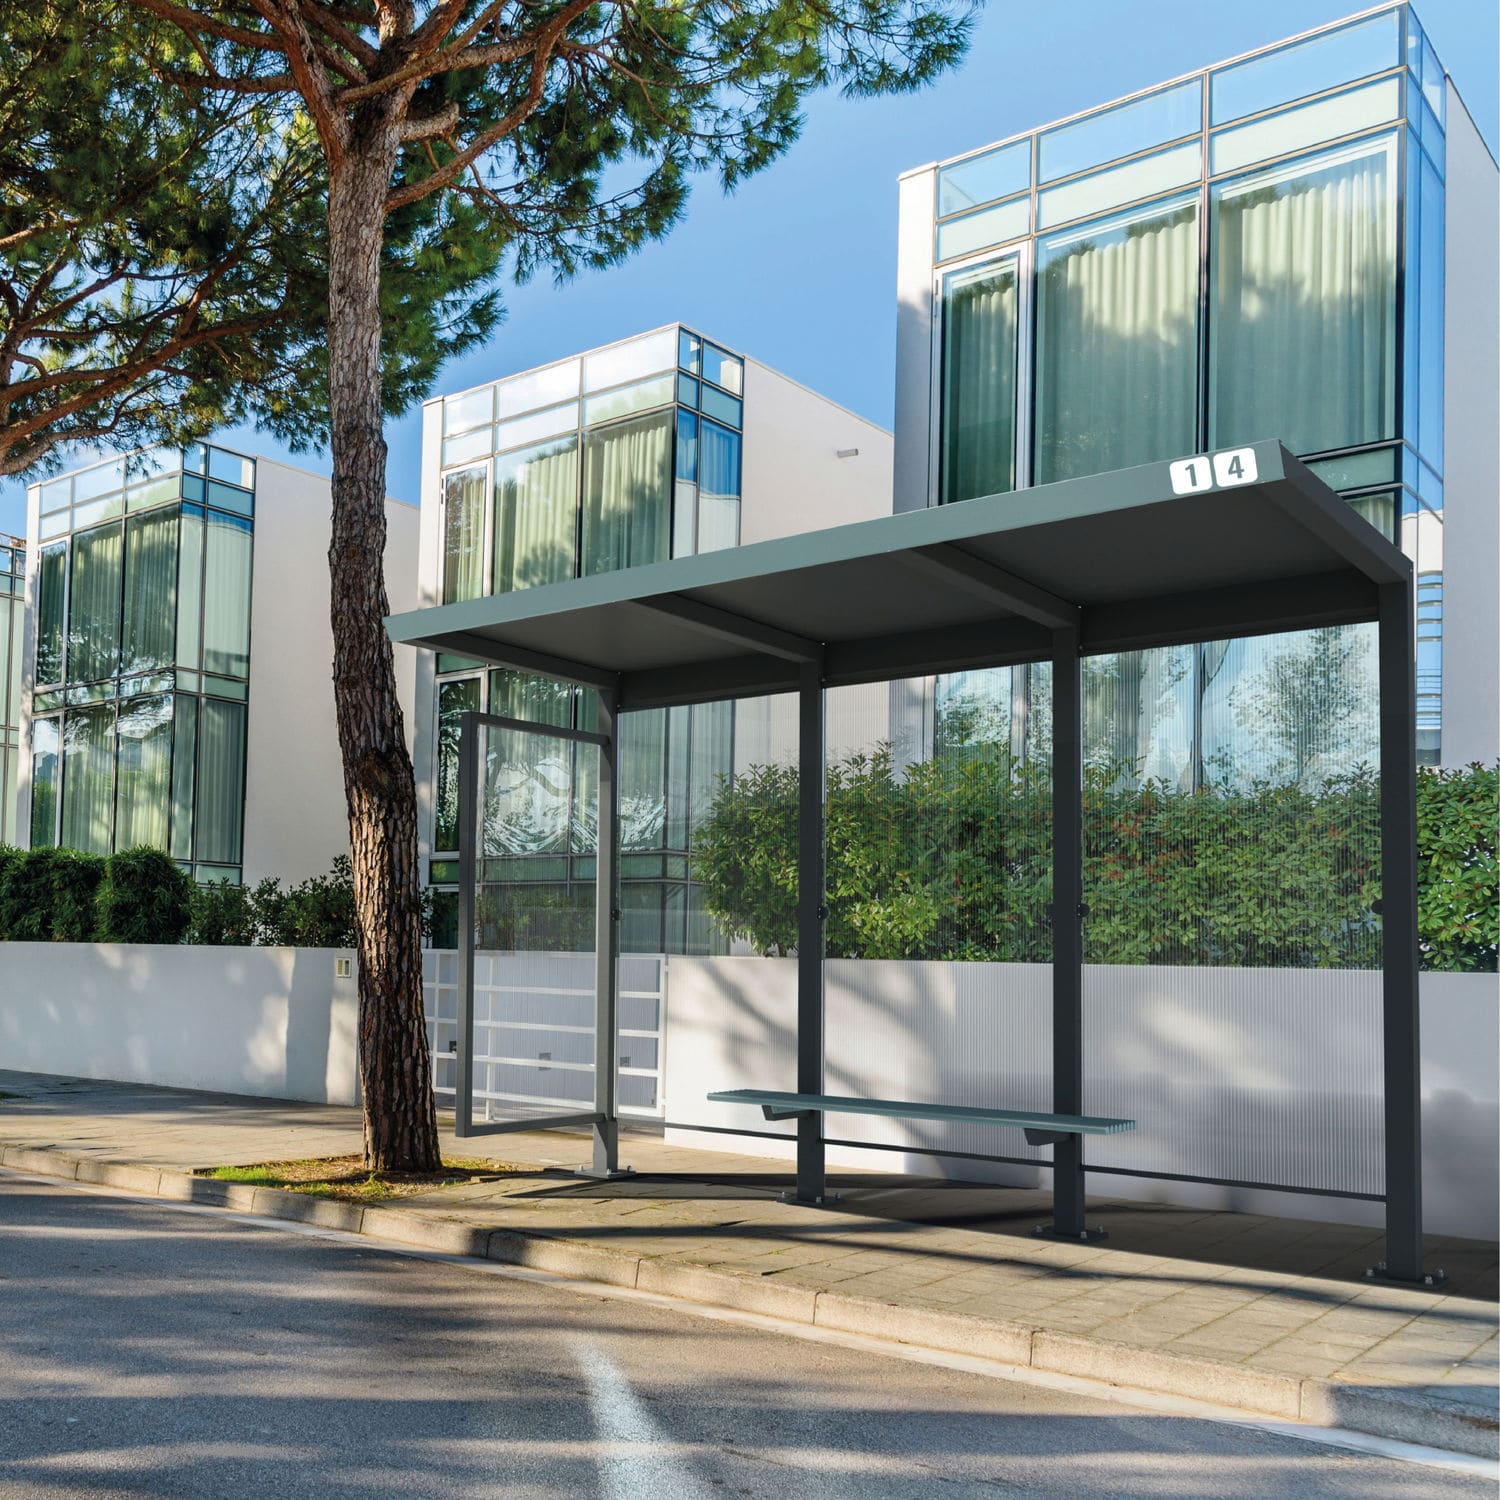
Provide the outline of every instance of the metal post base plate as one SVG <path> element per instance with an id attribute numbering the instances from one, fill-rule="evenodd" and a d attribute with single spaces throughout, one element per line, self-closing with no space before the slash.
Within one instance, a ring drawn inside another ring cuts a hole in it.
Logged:
<path id="1" fill-rule="evenodd" d="M 1104 1228 L 1087 1227 L 1080 1231 L 1065 1231 L 1053 1224 L 1036 1225 L 1033 1230 L 1034 1236 L 1055 1239 L 1068 1242 L 1084 1243 L 1106 1240 L 1109 1233 Z"/>
<path id="2" fill-rule="evenodd" d="M 1364 1274 L 1366 1279 L 1384 1282 L 1396 1285 L 1404 1285 L 1436 1290 L 1441 1288 L 1447 1284 L 1448 1278 L 1444 1270 L 1438 1269 L 1413 1276 L 1396 1274 L 1389 1271 L 1385 1262 L 1380 1262 L 1375 1265 L 1367 1268 Z"/>
<path id="3" fill-rule="evenodd" d="M 777 1194 L 779 1202 L 804 1206 L 829 1207 L 837 1204 L 842 1200 L 842 1195 L 837 1193 L 825 1193 L 815 1197 L 805 1198 L 798 1195 L 794 1189 Z"/>
<path id="4" fill-rule="evenodd" d="M 609 1181 L 635 1177 L 634 1169 L 628 1166 L 605 1169 L 596 1168 L 591 1164 L 583 1164 L 577 1168 L 574 1175 L 594 1180 Z"/>

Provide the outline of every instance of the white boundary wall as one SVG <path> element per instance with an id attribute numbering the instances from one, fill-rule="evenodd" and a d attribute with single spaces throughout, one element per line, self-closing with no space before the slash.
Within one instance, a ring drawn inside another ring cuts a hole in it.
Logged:
<path id="1" fill-rule="evenodd" d="M 336 1104 L 354 1104 L 358 1098 L 356 980 L 336 977 L 336 959 L 353 957 L 347 950 L 6 942 L 0 945 L 0 1066 L 10 1069 Z"/>
<path id="2" fill-rule="evenodd" d="M 1086 1108 L 1138 1120 L 1138 1132 L 1086 1143 L 1089 1162 L 1164 1172 L 1378 1192 L 1382 1178 L 1381 1064 L 1378 975 L 1363 972 L 1231 970 L 1088 966 L 1085 975 Z M 1049 1107 L 1050 976 L 1046 966 L 830 960 L 826 972 L 827 1089 L 832 1093 L 1006 1107 Z M 795 1084 L 795 959 L 673 957 L 668 964 L 663 1096 L 667 1122 L 790 1133 L 751 1108 L 708 1104 L 706 1093 L 739 1087 L 792 1088 Z M 1494 975 L 1423 975 L 1424 1193 L 1428 1232 L 1492 1239 L 1497 1235 L 1500 1113 L 1500 981 Z M 1036 1157 L 1016 1130 L 836 1115 L 827 1122 L 830 1136 L 903 1148 L 893 1152 L 830 1147 L 830 1163 L 1021 1185 L 1047 1185 L 1045 1170 L 925 1155 L 922 1148 Z M 1379 1203 L 1094 1173 L 1091 1194 L 1378 1225 Z M 668 1129 L 673 1143 L 790 1158 L 792 1148 L 764 1138 Z"/>

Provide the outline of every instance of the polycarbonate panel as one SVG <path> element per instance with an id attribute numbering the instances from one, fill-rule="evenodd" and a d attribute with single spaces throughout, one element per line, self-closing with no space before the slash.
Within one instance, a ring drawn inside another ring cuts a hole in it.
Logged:
<path id="1" fill-rule="evenodd" d="M 1268 974 L 1267 970 L 1089 965 L 1084 978 L 1085 1108 L 1091 1113 L 1133 1118 L 1139 1126 L 1134 1133 L 1090 1139 L 1084 1148 L 1087 1162 L 1150 1171 L 1325 1190 L 1379 1193 L 1383 1188 L 1383 1103 L 1380 975 L 1376 972 L 1309 969 Z M 1095 1177 L 1090 1191 L 1108 1195 L 1108 1177 Z"/>

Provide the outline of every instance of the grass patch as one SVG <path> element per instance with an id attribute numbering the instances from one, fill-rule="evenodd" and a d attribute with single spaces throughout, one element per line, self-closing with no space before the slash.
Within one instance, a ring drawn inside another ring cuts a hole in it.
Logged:
<path id="1" fill-rule="evenodd" d="M 411 1196 L 442 1187 L 499 1179 L 516 1168 L 504 1163 L 468 1158 L 445 1158 L 441 1171 L 430 1173 L 370 1173 L 360 1156 L 352 1156 L 274 1162 L 203 1169 L 196 1175 L 217 1180 L 274 1188 L 349 1202 L 378 1203 Z"/>

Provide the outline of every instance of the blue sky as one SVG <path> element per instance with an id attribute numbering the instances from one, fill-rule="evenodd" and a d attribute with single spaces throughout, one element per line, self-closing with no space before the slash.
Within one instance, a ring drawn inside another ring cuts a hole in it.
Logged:
<path id="1" fill-rule="evenodd" d="M 1259 0 L 1255 6 L 1226 5 L 1217 0 L 1075 0 L 1065 5 L 990 0 L 964 67 L 921 95 L 875 101 L 822 97 L 811 102 L 802 138 L 785 159 L 726 199 L 711 180 L 700 180 L 681 226 L 625 265 L 558 287 L 544 281 L 509 290 L 507 319 L 489 347 L 447 367 L 438 389 L 455 390 L 673 320 L 685 321 L 887 426 L 893 402 L 896 177 L 911 167 L 973 148 L 1351 13 L 1360 7 L 1349 0 Z M 1496 60 L 1500 52 L 1500 15 L 1493 0 L 1424 0 L 1417 12 L 1493 151 L 1500 129 Z M 389 426 L 389 494 L 414 502 L 418 494 L 419 420 L 415 410 Z M 24 531 L 24 491 L 15 483 L 0 484 L 0 530 Z M 251 430 L 224 435 L 242 450 L 275 454 L 277 447 Z M 326 455 L 306 454 L 292 461 L 327 472 Z"/>

